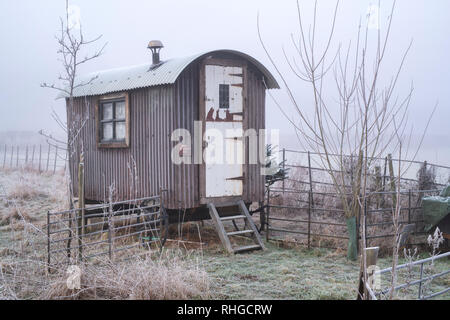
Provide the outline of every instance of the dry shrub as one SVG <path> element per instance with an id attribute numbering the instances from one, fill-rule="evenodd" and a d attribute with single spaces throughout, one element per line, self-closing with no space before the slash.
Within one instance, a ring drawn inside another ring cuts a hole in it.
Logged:
<path id="1" fill-rule="evenodd" d="M 35 185 L 27 183 L 27 181 L 21 179 L 12 186 L 8 191 L 8 199 L 31 200 L 40 197 L 45 197 L 48 195 L 47 194 L 38 189 Z"/>
<path id="2" fill-rule="evenodd" d="M 24 219 L 24 220 L 28 222 L 33 221 L 25 211 L 15 206 L 14 207 L 10 207 L 2 210 L 0 213 L 0 226 L 2 226 L 18 222 Z"/>
<path id="3" fill-rule="evenodd" d="M 64 270 L 60 270 L 56 278 L 43 293 L 41 298 L 46 299 L 122 299 L 145 300 L 170 299 L 201 299 L 209 297 L 209 279 L 206 272 L 195 260 L 182 258 L 180 254 L 163 254 L 159 259 L 148 255 L 143 258 L 136 256 L 130 260 L 119 264 L 115 264 L 109 261 L 104 261 L 101 265 L 85 264 L 81 267 L 81 289 L 68 289 L 66 282 L 68 277 Z"/>

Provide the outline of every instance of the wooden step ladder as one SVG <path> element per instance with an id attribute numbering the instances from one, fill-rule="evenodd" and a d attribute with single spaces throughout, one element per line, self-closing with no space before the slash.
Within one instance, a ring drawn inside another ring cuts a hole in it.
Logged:
<path id="1" fill-rule="evenodd" d="M 237 203 L 241 214 L 229 216 L 220 216 L 216 207 L 213 203 L 208 203 L 209 213 L 214 223 L 220 239 L 226 250 L 230 253 L 238 253 L 255 250 L 264 250 L 265 248 L 259 233 L 251 217 L 245 204 L 241 199 Z M 250 245 L 238 247 L 233 247 L 230 241 L 229 236 L 244 235 L 246 234 L 251 235 L 255 243 L 254 245 Z M 245 230 L 240 230 L 229 232 L 226 231 L 223 222 L 233 220 L 243 219 L 245 223 Z"/>

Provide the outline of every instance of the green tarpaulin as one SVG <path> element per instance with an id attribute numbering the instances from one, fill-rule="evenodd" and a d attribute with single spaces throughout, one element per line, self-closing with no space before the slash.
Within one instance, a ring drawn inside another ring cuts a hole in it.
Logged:
<path id="1" fill-rule="evenodd" d="M 422 200 L 422 204 L 424 216 L 425 227 L 425 231 L 428 231 L 435 226 L 444 218 L 450 213 L 450 185 L 449 185 L 443 189 L 439 196 L 434 196 L 424 197 Z"/>

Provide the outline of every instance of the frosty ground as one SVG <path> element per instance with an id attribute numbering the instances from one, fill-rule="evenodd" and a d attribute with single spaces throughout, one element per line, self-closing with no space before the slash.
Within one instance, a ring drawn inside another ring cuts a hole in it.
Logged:
<path id="1" fill-rule="evenodd" d="M 286 242 L 267 242 L 267 250 L 235 255 L 229 255 L 225 253 L 210 221 L 203 223 L 186 223 L 181 227 L 173 226 L 164 252 L 177 254 L 178 258 L 170 267 L 159 274 L 177 282 L 171 285 L 173 290 L 184 291 L 158 296 L 145 291 L 158 291 L 158 286 L 165 285 L 147 278 L 149 285 L 138 292 L 127 287 L 133 286 L 133 279 L 117 281 L 110 285 L 119 287 L 107 291 L 96 288 L 95 294 L 70 296 L 70 298 L 136 298 L 171 298 L 254 299 L 355 299 L 359 268 L 359 262 L 348 261 L 345 256 L 345 249 L 335 250 L 319 248 L 309 249 Z M 0 175 L 0 298 L 67 298 L 65 290 L 59 291 L 54 278 L 46 274 L 44 266 L 27 274 L 20 282 L 21 288 L 25 282 L 28 290 L 15 290 L 13 281 L 19 279 L 20 272 L 13 269 L 18 267 L 18 257 L 24 260 L 26 253 L 40 261 L 45 262 L 45 241 L 39 240 L 39 244 L 35 243 L 24 233 L 27 229 L 23 225 L 23 219 L 37 228 L 34 232 L 39 233 L 38 229 L 45 231 L 45 220 L 47 211 L 61 210 L 67 207 L 67 196 L 66 179 L 63 173 L 53 175 L 43 174 L 33 171 L 1 170 Z M 142 260 L 138 266 L 129 261 L 120 263 L 128 273 L 145 271 L 148 260 Z M 435 292 L 449 286 L 450 279 L 448 275 L 427 285 Z M 436 273 L 450 268 L 450 260 L 435 262 L 433 273 Z M 398 298 L 415 298 L 417 294 L 417 285 L 399 294 Z M 379 258 L 379 268 L 389 267 L 391 257 L 387 255 Z M 409 276 L 400 273 L 400 281 L 406 281 Z M 185 272 L 184 268 L 190 268 L 189 277 L 183 276 Z M 439 299 L 450 299 L 449 292 Z M 428 253 L 422 252 L 420 258 L 426 257 Z M 156 277 L 159 275 L 149 273 L 148 277 Z M 382 279 L 384 284 L 388 283 L 388 277 Z M 202 276 L 197 279 L 193 279 L 197 274 Z M 188 286 L 179 282 L 190 282 Z M 90 281 L 99 280 L 93 276 Z M 112 278 L 118 273 L 114 270 Z M 174 266 L 178 262 L 180 268 Z"/>

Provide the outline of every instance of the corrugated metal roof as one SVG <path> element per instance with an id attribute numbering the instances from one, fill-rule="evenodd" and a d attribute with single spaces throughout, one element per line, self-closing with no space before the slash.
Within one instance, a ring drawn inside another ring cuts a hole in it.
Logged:
<path id="1" fill-rule="evenodd" d="M 269 89 L 280 87 L 273 76 L 262 64 L 252 57 L 239 51 L 229 50 L 216 50 L 188 57 L 166 60 L 157 68 L 151 69 L 151 63 L 147 64 L 107 70 L 91 73 L 77 78 L 76 84 L 89 83 L 74 89 L 73 96 L 76 97 L 98 95 L 140 88 L 174 83 L 185 68 L 195 61 L 210 54 L 219 53 L 229 53 L 237 55 L 248 60 L 260 70 L 266 78 L 266 83 Z M 63 95 L 60 97 L 67 97 Z"/>

